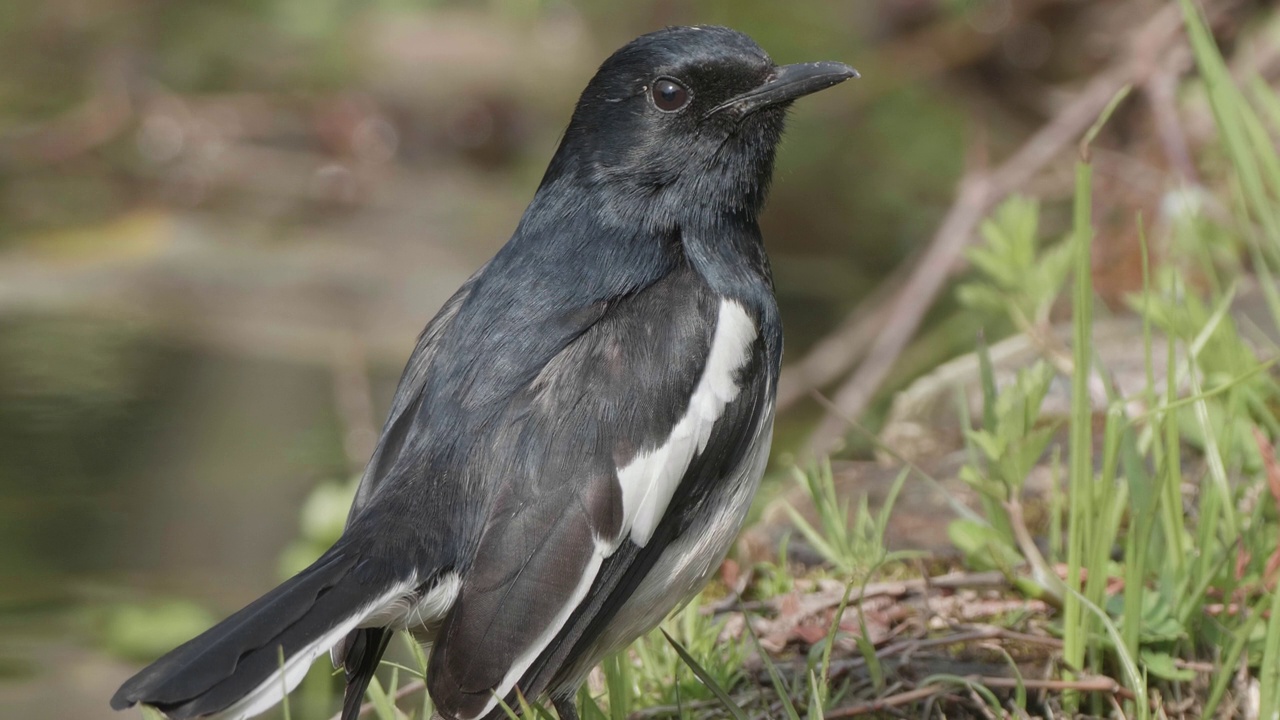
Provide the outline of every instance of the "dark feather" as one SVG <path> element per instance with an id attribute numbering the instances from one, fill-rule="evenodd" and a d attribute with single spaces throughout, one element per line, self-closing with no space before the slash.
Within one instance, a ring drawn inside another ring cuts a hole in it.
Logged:
<path id="1" fill-rule="evenodd" d="M 615 300 L 601 318 L 544 366 L 530 386 L 507 401 L 506 410 L 484 436 L 487 455 L 474 460 L 497 484 L 486 524 L 456 606 L 438 636 L 428 679 L 432 696 L 440 707 L 465 718 L 479 714 L 517 658 L 528 652 L 571 598 L 595 550 L 595 542 L 619 543 L 621 501 L 616 470 L 639 453 L 662 445 L 685 412 L 706 364 L 720 300 L 693 270 L 683 266 L 643 291 Z M 660 556 L 667 543 L 686 528 L 716 490 L 726 468 L 735 467 L 763 421 L 773 375 L 765 342 L 759 342 L 742 374 L 743 393 L 727 409 L 706 447 L 685 477 L 659 534 L 642 549 L 627 540 L 605 563 L 587 597 L 518 686 L 531 697 L 549 688 L 561 664 L 573 660 L 576 641 L 609 621 Z"/>
<path id="2" fill-rule="evenodd" d="M 361 628 L 349 634 L 344 664 L 346 683 L 341 720 L 358 720 L 364 694 L 371 682 L 393 634 L 390 630 L 383 628 Z"/>
<path id="3" fill-rule="evenodd" d="M 677 539 L 708 521 L 722 511 L 716 496 L 727 492 L 726 478 L 753 454 L 751 444 L 768 440 L 768 434 L 762 432 L 772 421 L 771 397 L 778 370 L 767 361 L 767 343 L 758 343 L 752 361 L 741 374 L 745 386 L 736 401 L 730 404 L 717 424 L 705 449 L 697 455 L 681 481 L 672 504 L 649 542 L 643 547 L 627 542 L 606 561 L 587 601 L 580 606 L 566 628 L 547 649 L 521 682 L 522 688 L 555 690 L 562 682 L 574 680 L 565 673 L 572 670 L 645 579 L 664 553 Z M 670 598 L 672 606 L 684 598 L 678 595 Z M 710 563 L 718 563 L 721 558 L 707 558 Z"/>
<path id="4" fill-rule="evenodd" d="M 127 681 L 111 699 L 112 708 L 119 710 L 140 702 L 154 706 L 172 718 L 190 718 L 222 711 L 249 693 L 279 669 L 281 648 L 286 659 L 359 611 L 380 588 L 390 585 L 357 568 L 356 558 L 335 549 L 296 576 L 207 631 L 169 653 Z"/>

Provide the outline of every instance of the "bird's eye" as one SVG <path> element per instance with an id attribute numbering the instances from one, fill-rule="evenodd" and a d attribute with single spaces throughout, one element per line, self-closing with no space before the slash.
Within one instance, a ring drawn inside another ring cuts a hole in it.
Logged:
<path id="1" fill-rule="evenodd" d="M 656 80 L 652 85 L 651 93 L 655 107 L 664 112 L 672 112 L 680 110 L 689 102 L 691 95 L 685 87 L 674 80 L 664 77 Z"/>

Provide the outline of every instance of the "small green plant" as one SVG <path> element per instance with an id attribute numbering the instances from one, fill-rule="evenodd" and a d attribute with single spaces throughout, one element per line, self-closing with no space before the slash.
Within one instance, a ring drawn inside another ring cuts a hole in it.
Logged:
<path id="1" fill-rule="evenodd" d="M 790 533 L 785 533 L 779 543 L 776 561 L 764 561 L 756 563 L 753 568 L 754 578 L 751 584 L 753 592 L 757 596 L 765 598 L 775 597 L 792 592 L 795 586 L 793 570 L 789 561 Z"/>
<path id="2" fill-rule="evenodd" d="M 640 639 L 630 648 L 630 656 L 634 661 L 629 670 L 635 689 L 637 703 L 672 705 L 682 702 L 713 699 L 716 694 L 705 678 L 710 678 L 719 688 L 734 689 L 744 680 L 743 666 L 747 653 L 741 641 L 721 641 L 724 620 L 702 613 L 700 596 L 674 614 L 661 626 Z M 698 672 L 693 674 L 682 671 L 689 666 L 685 654 L 698 663 Z"/>
<path id="3" fill-rule="evenodd" d="M 1061 601 L 1062 593 L 1060 584 L 1031 538 L 1023 517 L 1021 501 L 1026 478 L 1043 457 L 1054 435 L 1057 423 L 1040 420 L 1040 407 L 1054 377 L 1053 371 L 1046 363 L 1040 362 L 1018 372 L 1014 380 L 998 391 L 984 346 L 979 350 L 983 374 L 983 427 L 965 432 L 971 461 L 960 470 L 959 477 L 975 490 L 983 511 L 981 519 L 962 518 L 952 521 L 948 528 L 948 535 L 972 568 L 1000 570 L 1015 580 L 1024 591 L 1035 598 L 1046 594 Z M 1032 572 L 1028 577 L 1017 572 L 1024 565 L 1030 565 Z"/>
<path id="4" fill-rule="evenodd" d="M 747 720 L 747 715 L 730 696 L 724 683 L 699 663 L 683 645 L 664 630 L 660 630 L 663 636 L 680 659 L 694 674 L 702 684 L 720 703 L 722 708 L 735 720 Z"/>
<path id="5" fill-rule="evenodd" d="M 961 285 L 957 290 L 957 298 L 967 308 L 992 316 L 1006 315 L 1020 331 L 1028 332 L 1047 323 L 1050 310 L 1060 294 L 1070 269 L 1071 247 L 1070 242 L 1060 242 L 1046 248 L 1039 248 L 1039 203 L 1033 199 L 1015 195 L 1005 201 L 981 227 L 981 233 L 986 243 L 968 250 L 966 257 L 980 273 L 982 279 Z"/>
<path id="6" fill-rule="evenodd" d="M 872 515 L 865 495 L 860 498 L 854 514 L 850 515 L 848 499 L 840 500 L 829 460 L 824 460 L 808 472 L 795 469 L 796 478 L 807 492 L 818 515 L 818 522 L 816 527 L 792 506 L 787 504 L 786 509 L 796 528 L 810 545 L 845 577 L 863 576 L 890 557 L 896 558 L 902 555 L 890 555 L 885 546 L 884 537 L 896 499 L 911 471 L 904 469 L 896 479 L 878 512 Z"/>

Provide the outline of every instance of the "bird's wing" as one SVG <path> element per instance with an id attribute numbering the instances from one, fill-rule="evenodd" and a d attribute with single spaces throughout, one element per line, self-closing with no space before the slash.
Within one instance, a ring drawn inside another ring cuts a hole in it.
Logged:
<path id="1" fill-rule="evenodd" d="M 738 465 L 746 448 L 759 437 L 774 373 L 755 317 L 741 303 L 714 295 L 689 270 L 681 270 L 636 295 L 614 302 L 604 316 L 552 359 L 498 419 L 484 443 L 486 458 L 476 458 L 477 473 L 501 478 L 455 605 L 436 639 L 429 680 L 434 702 L 453 716 L 473 719 L 493 712 L 498 698 L 508 698 L 516 686 L 530 696 L 544 691 L 557 665 L 566 659 L 583 633 L 613 615 L 681 528 L 681 518 L 713 494 L 717 482 Z"/>
<path id="2" fill-rule="evenodd" d="M 421 333 L 406 365 L 392 399 L 390 411 L 376 447 L 362 477 L 350 510 L 348 524 L 366 504 L 387 473 L 388 460 L 398 457 L 413 425 L 413 415 L 409 410 L 421 396 L 439 349 L 441 338 L 449 327 L 477 281 L 485 271 L 487 264 L 479 269 L 451 296 Z"/>

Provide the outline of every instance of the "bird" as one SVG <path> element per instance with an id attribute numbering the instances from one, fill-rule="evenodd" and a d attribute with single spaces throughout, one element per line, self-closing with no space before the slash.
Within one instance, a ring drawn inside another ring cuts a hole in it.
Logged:
<path id="1" fill-rule="evenodd" d="M 839 61 L 776 65 L 750 36 L 721 26 L 671 27 L 640 36 L 610 55 L 585 87 L 538 188 L 507 243 L 454 293 L 421 333 L 393 396 L 389 416 L 356 491 L 343 534 L 314 564 L 207 631 L 176 648 L 125 682 L 109 703 L 117 711 L 141 703 L 175 720 L 216 715 L 237 720 L 265 712 L 299 683 L 313 661 L 326 652 L 345 675 L 344 720 L 353 720 L 393 633 L 409 628 L 429 650 L 426 689 L 443 720 L 494 720 L 523 698 L 546 698 L 562 720 L 578 720 L 574 699 L 591 668 L 647 631 L 700 590 L 724 558 L 744 522 L 769 457 L 782 346 L 781 321 L 759 223 L 789 106 L 798 98 L 858 76 Z"/>

